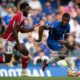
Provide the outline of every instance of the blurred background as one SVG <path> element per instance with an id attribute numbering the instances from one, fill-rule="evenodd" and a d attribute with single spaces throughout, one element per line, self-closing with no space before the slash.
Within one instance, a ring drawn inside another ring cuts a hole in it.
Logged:
<path id="1" fill-rule="evenodd" d="M 80 1 L 78 0 L 0 0 L 0 56 L 4 56 L 4 54 L 2 48 L 2 40 L 1 36 L 4 31 L 6 31 L 6 27 L 7 28 L 9 23 L 11 19 L 18 10 L 18 8 L 19 2 L 26 1 L 27 1 L 32 9 L 28 17 L 30 17 L 26 20 L 25 21 L 25 26 L 23 27 L 28 28 L 29 28 L 40 25 L 46 24 L 50 26 L 51 25 L 47 23 L 50 23 L 54 21 L 61 20 L 61 18 L 63 14 L 63 13 L 68 12 L 70 14 L 71 18 L 69 23 L 71 27 L 70 30 L 71 36 L 70 34 L 69 40 L 68 38 L 70 44 L 74 44 L 73 43 L 75 40 L 77 44 L 76 43 L 73 47 L 72 45 L 73 50 L 71 50 L 70 55 L 71 56 L 75 56 L 77 57 L 75 61 L 76 63 L 76 65 L 80 66 L 80 56 L 79 58 L 80 54 Z M 57 52 L 55 51 L 50 50 L 47 45 L 46 40 L 48 35 L 48 31 L 44 31 L 43 37 L 41 42 L 38 43 L 33 40 L 38 38 L 38 29 L 36 29 L 32 32 L 23 34 L 21 33 L 19 33 L 19 38 L 20 42 L 24 42 L 25 44 L 25 45 L 29 51 L 31 59 L 31 61 L 30 59 L 31 64 L 36 65 L 37 63 L 41 63 L 43 59 L 47 60 L 47 61 L 53 57 L 57 56 Z M 21 62 L 19 52 L 15 50 L 14 50 L 12 59 L 10 63 L 10 66 L 16 66 L 20 65 Z M 60 66 L 67 66 L 67 64 L 64 58 L 64 60 L 59 61 L 55 63 L 54 63 L 49 64 L 53 67 Z M 76 56 L 77 54 L 78 56 L 78 57 Z"/>

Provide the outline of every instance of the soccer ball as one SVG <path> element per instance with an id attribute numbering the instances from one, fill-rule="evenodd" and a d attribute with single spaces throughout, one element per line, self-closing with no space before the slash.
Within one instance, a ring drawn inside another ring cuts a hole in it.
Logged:
<path id="1" fill-rule="evenodd" d="M 73 68 L 69 68 L 68 71 L 68 77 L 76 77 L 77 75 L 77 70 Z"/>

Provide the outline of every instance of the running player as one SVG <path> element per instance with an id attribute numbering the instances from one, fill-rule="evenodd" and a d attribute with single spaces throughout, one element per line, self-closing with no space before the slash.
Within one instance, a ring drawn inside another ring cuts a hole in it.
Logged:
<path id="1" fill-rule="evenodd" d="M 46 25 L 42 26 L 39 27 L 39 39 L 35 41 L 40 42 L 42 39 L 42 35 L 44 30 L 49 30 L 49 35 L 47 40 L 47 44 L 50 49 L 57 51 L 59 51 L 59 53 L 62 53 L 61 50 L 65 50 L 64 51 L 65 54 L 69 52 L 68 51 L 65 47 L 64 45 L 66 45 L 66 39 L 68 36 L 68 34 L 70 30 L 69 19 L 70 21 L 70 15 L 68 13 L 64 13 L 62 17 L 62 21 L 54 21 L 52 24 L 52 26 L 47 25 L 49 26 Z M 43 61 L 43 67 L 42 65 L 43 72 L 47 66 L 47 62 Z M 64 59 L 64 56 L 60 56 L 59 55 L 60 59 Z M 66 51 L 66 52 L 65 53 L 65 51 Z"/>
<path id="2" fill-rule="evenodd" d="M 26 68 L 28 64 L 29 58 L 28 54 L 29 56 L 29 54 L 28 50 L 26 48 L 23 43 L 20 43 L 18 37 L 18 33 L 19 31 L 23 33 L 25 33 L 30 32 L 34 30 L 34 28 L 28 29 L 24 28 L 24 21 L 26 17 L 27 19 L 28 14 L 30 10 L 30 9 L 29 5 L 25 2 L 22 2 L 19 7 L 20 11 L 17 12 L 11 20 L 7 29 L 2 35 L 3 51 L 4 49 L 5 57 L 5 61 L 3 61 L 3 58 L 0 58 L 0 62 L 2 62 L 9 63 L 11 60 L 12 55 L 13 51 L 13 48 L 17 49 L 22 55 L 22 73 L 23 75 L 27 75 Z"/>

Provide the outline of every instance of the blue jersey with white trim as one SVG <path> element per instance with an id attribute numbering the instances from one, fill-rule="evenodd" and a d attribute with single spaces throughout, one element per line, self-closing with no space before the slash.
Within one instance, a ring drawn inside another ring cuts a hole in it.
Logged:
<path id="1" fill-rule="evenodd" d="M 68 23 L 66 26 L 62 26 L 62 21 L 55 21 L 52 23 L 53 24 L 49 26 L 47 23 L 49 30 L 49 34 L 48 39 L 49 39 L 53 40 L 51 39 L 58 40 L 64 39 L 64 35 L 67 33 L 69 33 L 70 29 L 70 25 Z"/>

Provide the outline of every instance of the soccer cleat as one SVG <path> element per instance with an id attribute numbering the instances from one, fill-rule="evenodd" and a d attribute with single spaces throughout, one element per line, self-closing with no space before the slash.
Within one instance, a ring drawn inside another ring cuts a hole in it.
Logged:
<path id="1" fill-rule="evenodd" d="M 67 74 L 68 72 L 68 77 L 77 77 L 78 75 L 77 70 L 74 68 L 69 68 Z"/>
<path id="2" fill-rule="evenodd" d="M 0 56 L 0 63 L 4 63 L 4 57 L 2 56 Z"/>
<path id="3" fill-rule="evenodd" d="M 30 76 L 25 68 L 23 71 L 22 69 L 21 76 Z"/>
<path id="4" fill-rule="evenodd" d="M 42 63 L 42 70 L 45 71 L 45 70 L 48 65 L 46 60 L 45 59 Z"/>

